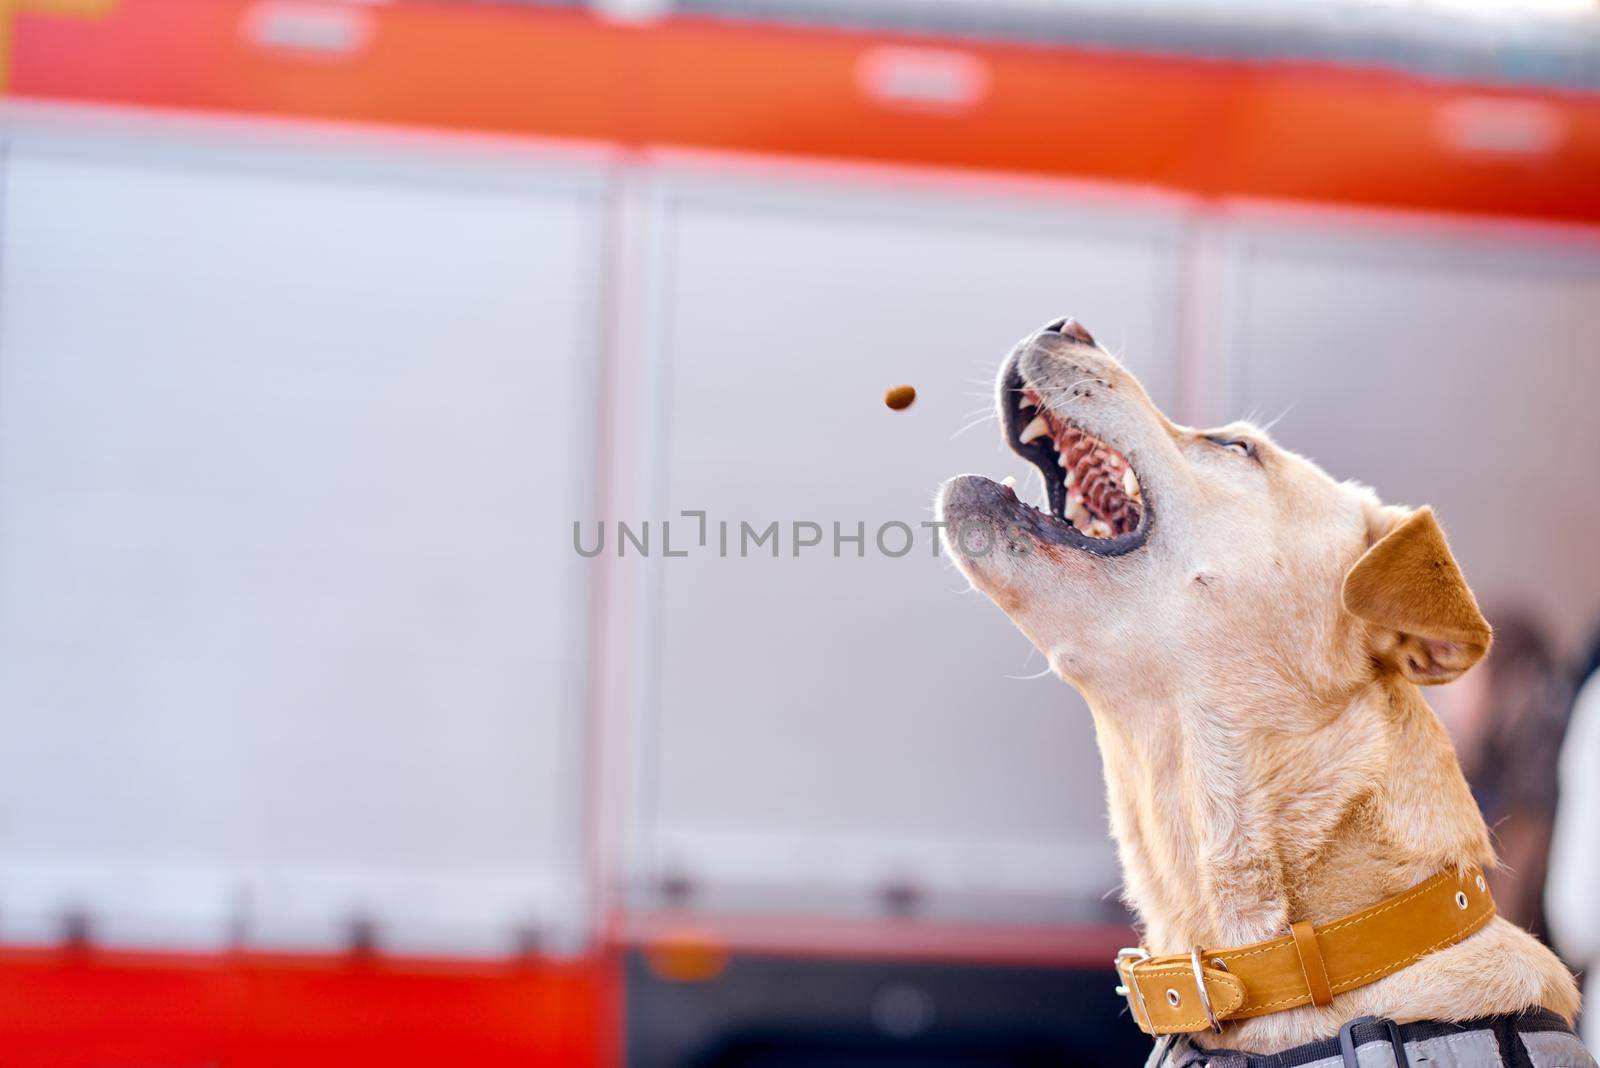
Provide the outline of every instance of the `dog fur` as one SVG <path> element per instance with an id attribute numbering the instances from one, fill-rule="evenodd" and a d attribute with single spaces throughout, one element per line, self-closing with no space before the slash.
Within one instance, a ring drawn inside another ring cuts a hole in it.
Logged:
<path id="1" fill-rule="evenodd" d="M 971 582 L 999 605 L 1089 704 L 1104 765 L 1112 829 L 1122 862 L 1126 899 L 1139 916 L 1144 944 L 1156 955 L 1238 945 L 1283 935 L 1292 921 L 1328 922 L 1412 886 L 1449 865 L 1495 864 L 1490 838 L 1444 730 L 1416 687 L 1454 680 L 1487 652 L 1491 635 L 1431 510 L 1385 506 L 1367 487 L 1335 480 L 1249 423 L 1202 431 L 1175 424 L 1159 411 L 1130 372 L 1094 344 L 1044 330 L 1019 344 L 1001 373 L 1001 425 L 1018 398 L 1004 386 L 1013 365 L 1049 409 L 1123 452 L 1138 475 L 1149 512 L 1146 542 L 1123 555 L 1100 556 L 1066 544 L 1034 539 L 1026 551 L 967 556 L 954 536 L 946 547 Z M 1202 1043 L 1268 1054 L 1328 1035 L 1354 1016 L 1453 1022 L 1543 1005 L 1571 1021 L 1579 1007 L 1576 983 L 1554 954 L 1522 930 L 1498 918 L 1482 931 L 1377 982 L 1340 995 L 1326 1008 L 1307 1007 L 1234 1023 Z M 942 487 L 939 511 L 948 531 L 977 523 L 1009 536 L 1011 516 L 993 482 L 963 475 Z"/>

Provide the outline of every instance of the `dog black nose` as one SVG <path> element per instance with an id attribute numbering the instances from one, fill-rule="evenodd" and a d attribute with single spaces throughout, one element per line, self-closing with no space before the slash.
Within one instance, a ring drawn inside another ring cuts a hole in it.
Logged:
<path id="1" fill-rule="evenodd" d="M 1084 344 L 1095 345 L 1094 339 L 1082 325 L 1070 317 L 1064 317 L 1053 321 L 1045 327 L 1043 332 L 1055 332 Z"/>

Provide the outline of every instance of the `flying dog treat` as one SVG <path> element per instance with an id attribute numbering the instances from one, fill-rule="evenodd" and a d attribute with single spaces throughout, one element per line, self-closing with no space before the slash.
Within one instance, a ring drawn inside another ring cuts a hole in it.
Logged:
<path id="1" fill-rule="evenodd" d="M 887 390 L 884 397 L 884 402 L 890 409 L 898 411 L 908 408 L 916 399 L 916 389 L 910 385 L 898 385 Z"/>

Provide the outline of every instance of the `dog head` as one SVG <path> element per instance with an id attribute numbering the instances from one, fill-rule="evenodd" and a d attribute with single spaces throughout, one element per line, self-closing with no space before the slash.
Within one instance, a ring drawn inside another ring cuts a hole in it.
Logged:
<path id="1" fill-rule="evenodd" d="M 1491 634 L 1431 512 L 1384 506 L 1363 486 L 1335 481 L 1312 462 L 1276 445 L 1264 431 L 1245 422 L 1203 430 L 1177 425 L 1155 407 L 1137 380 L 1072 320 L 1057 320 L 1019 343 L 1002 364 L 997 385 L 1000 420 L 1009 446 L 1040 469 L 1048 496 L 1043 509 L 1021 501 L 1011 488 L 971 474 L 949 480 L 939 495 L 946 545 L 970 581 L 998 604 L 1047 657 L 1053 669 L 1099 705 L 1130 697 L 1169 696 L 1175 688 L 1202 702 L 1235 688 L 1304 706 L 1307 695 L 1327 697 L 1381 671 L 1421 684 L 1447 682 L 1486 653 Z"/>

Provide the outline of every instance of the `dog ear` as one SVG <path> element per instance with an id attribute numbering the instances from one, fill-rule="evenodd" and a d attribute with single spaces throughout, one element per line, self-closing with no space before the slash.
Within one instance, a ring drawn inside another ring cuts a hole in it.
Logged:
<path id="1" fill-rule="evenodd" d="M 1464 579 L 1431 508 L 1423 507 L 1395 523 L 1388 509 L 1383 514 L 1391 525 L 1345 575 L 1342 594 L 1345 609 L 1374 625 L 1373 654 L 1418 685 L 1446 683 L 1460 676 L 1488 651 L 1493 635 Z"/>

